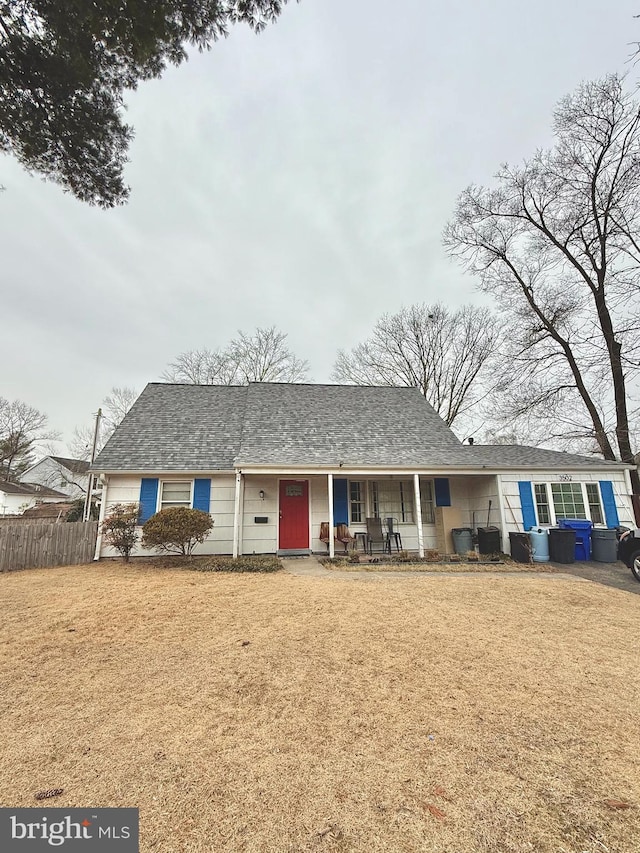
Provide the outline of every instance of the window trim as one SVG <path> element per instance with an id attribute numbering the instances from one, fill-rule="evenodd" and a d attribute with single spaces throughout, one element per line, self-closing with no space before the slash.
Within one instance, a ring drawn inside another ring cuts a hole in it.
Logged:
<path id="1" fill-rule="evenodd" d="M 195 480 L 193 479 L 175 479 L 159 480 L 157 503 L 156 512 L 163 510 L 163 503 L 168 503 L 175 505 L 185 506 L 189 508 L 193 508 L 194 492 Z M 165 484 L 171 485 L 178 483 L 188 483 L 190 487 L 190 492 L 188 504 L 185 500 L 181 502 L 175 501 L 163 501 L 163 493 Z"/>
<path id="2" fill-rule="evenodd" d="M 563 485 L 563 481 L 532 481 L 533 491 L 533 499 L 537 525 L 542 526 L 556 526 L 558 523 L 558 517 L 556 513 L 551 486 L 554 485 Z M 594 526 L 606 526 L 604 507 L 599 481 L 575 481 L 573 480 L 568 483 L 573 486 L 580 486 L 581 492 L 586 518 L 582 520 L 592 521 Z M 593 521 L 591 514 L 591 505 L 587 491 L 586 485 L 595 486 L 599 503 L 602 521 Z M 550 518 L 549 522 L 541 522 L 540 519 L 536 487 L 544 487 L 547 500 L 547 505 Z M 558 516 L 561 518 L 565 516 Z"/>

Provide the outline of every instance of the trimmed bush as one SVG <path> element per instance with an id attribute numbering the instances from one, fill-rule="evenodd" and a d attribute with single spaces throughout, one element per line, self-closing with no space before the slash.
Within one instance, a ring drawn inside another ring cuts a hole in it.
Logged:
<path id="1" fill-rule="evenodd" d="M 160 552 L 185 556 L 190 556 L 196 544 L 203 542 L 212 528 L 214 523 L 209 514 L 203 511 L 186 507 L 169 507 L 153 515 L 143 526 L 142 546 L 146 548 L 154 548 Z"/>
<path id="2" fill-rule="evenodd" d="M 104 520 L 101 528 L 104 538 L 108 544 L 121 554 L 125 563 L 129 562 L 130 555 L 138 539 L 137 529 L 139 508 L 137 503 L 130 504 L 116 504 L 110 510 L 109 514 Z"/>
<path id="3" fill-rule="evenodd" d="M 241 556 L 235 559 L 227 556 L 211 556 L 198 558 L 192 568 L 198 571 L 207 572 L 274 572 L 282 569 L 282 564 L 277 557 L 265 555 L 253 555 L 249 556 Z"/>

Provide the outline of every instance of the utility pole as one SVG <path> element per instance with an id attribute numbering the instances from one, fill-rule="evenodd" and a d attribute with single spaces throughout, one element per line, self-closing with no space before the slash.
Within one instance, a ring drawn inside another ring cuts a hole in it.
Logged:
<path id="1" fill-rule="evenodd" d="M 90 472 L 85 502 L 83 516 L 83 521 L 88 521 L 89 520 L 94 480 L 94 475 Z M 99 408 L 96 416 L 93 440 L 90 461 L 92 465 L 95 458 L 97 445 L 99 434 L 100 424 L 102 417 L 102 409 Z"/>

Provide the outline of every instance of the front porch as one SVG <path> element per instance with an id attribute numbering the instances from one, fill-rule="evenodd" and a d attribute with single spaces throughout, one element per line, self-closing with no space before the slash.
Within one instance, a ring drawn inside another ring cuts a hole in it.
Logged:
<path id="1" fill-rule="evenodd" d="M 355 548 L 363 555 L 367 549 L 367 518 L 380 518 L 384 527 L 386 518 L 394 518 L 393 552 L 406 551 L 422 557 L 430 550 L 446 556 L 455 552 L 451 535 L 451 529 L 491 526 L 500 529 L 501 551 L 504 526 L 497 475 L 460 475 L 445 477 L 423 473 L 398 472 L 383 474 L 359 471 L 324 473 L 287 472 L 282 474 L 244 471 L 236 473 L 233 554 L 276 553 L 284 556 L 309 553 L 333 556 L 345 550 L 331 535 L 328 542 L 321 540 L 321 528 L 324 523 L 333 532 L 338 524 L 347 525 Z"/>

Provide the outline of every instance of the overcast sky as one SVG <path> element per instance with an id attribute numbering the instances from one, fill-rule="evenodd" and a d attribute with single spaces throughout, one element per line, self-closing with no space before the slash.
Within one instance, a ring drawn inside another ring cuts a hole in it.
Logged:
<path id="1" fill-rule="evenodd" d="M 19 398 L 47 413 L 51 424 L 69 440 L 75 425 L 88 424 L 104 396 L 114 384 L 142 389 L 147 381 L 156 381 L 173 356 L 188 349 L 224 345 L 236 332 L 274 324 L 287 333 L 291 349 L 309 361 L 312 380 L 328 382 L 336 351 L 365 339 L 379 315 L 421 301 L 455 304 L 480 300 L 473 283 L 443 252 L 440 235 L 460 192 L 470 182 L 487 183 L 501 162 L 518 161 L 549 142 L 553 104 L 583 81 L 616 71 L 629 71 L 634 86 L 639 74 L 628 62 L 632 41 L 640 39 L 639 0 L 539 0 L 535 4 L 514 0 L 394 0 L 306 0 L 287 6 L 278 22 L 259 36 L 237 27 L 228 39 L 131 95 L 128 116 L 136 132 L 126 176 L 132 190 L 128 206 L 110 211 L 89 208 L 0 155 L 0 194 L 2 316 L 0 397 Z"/>

